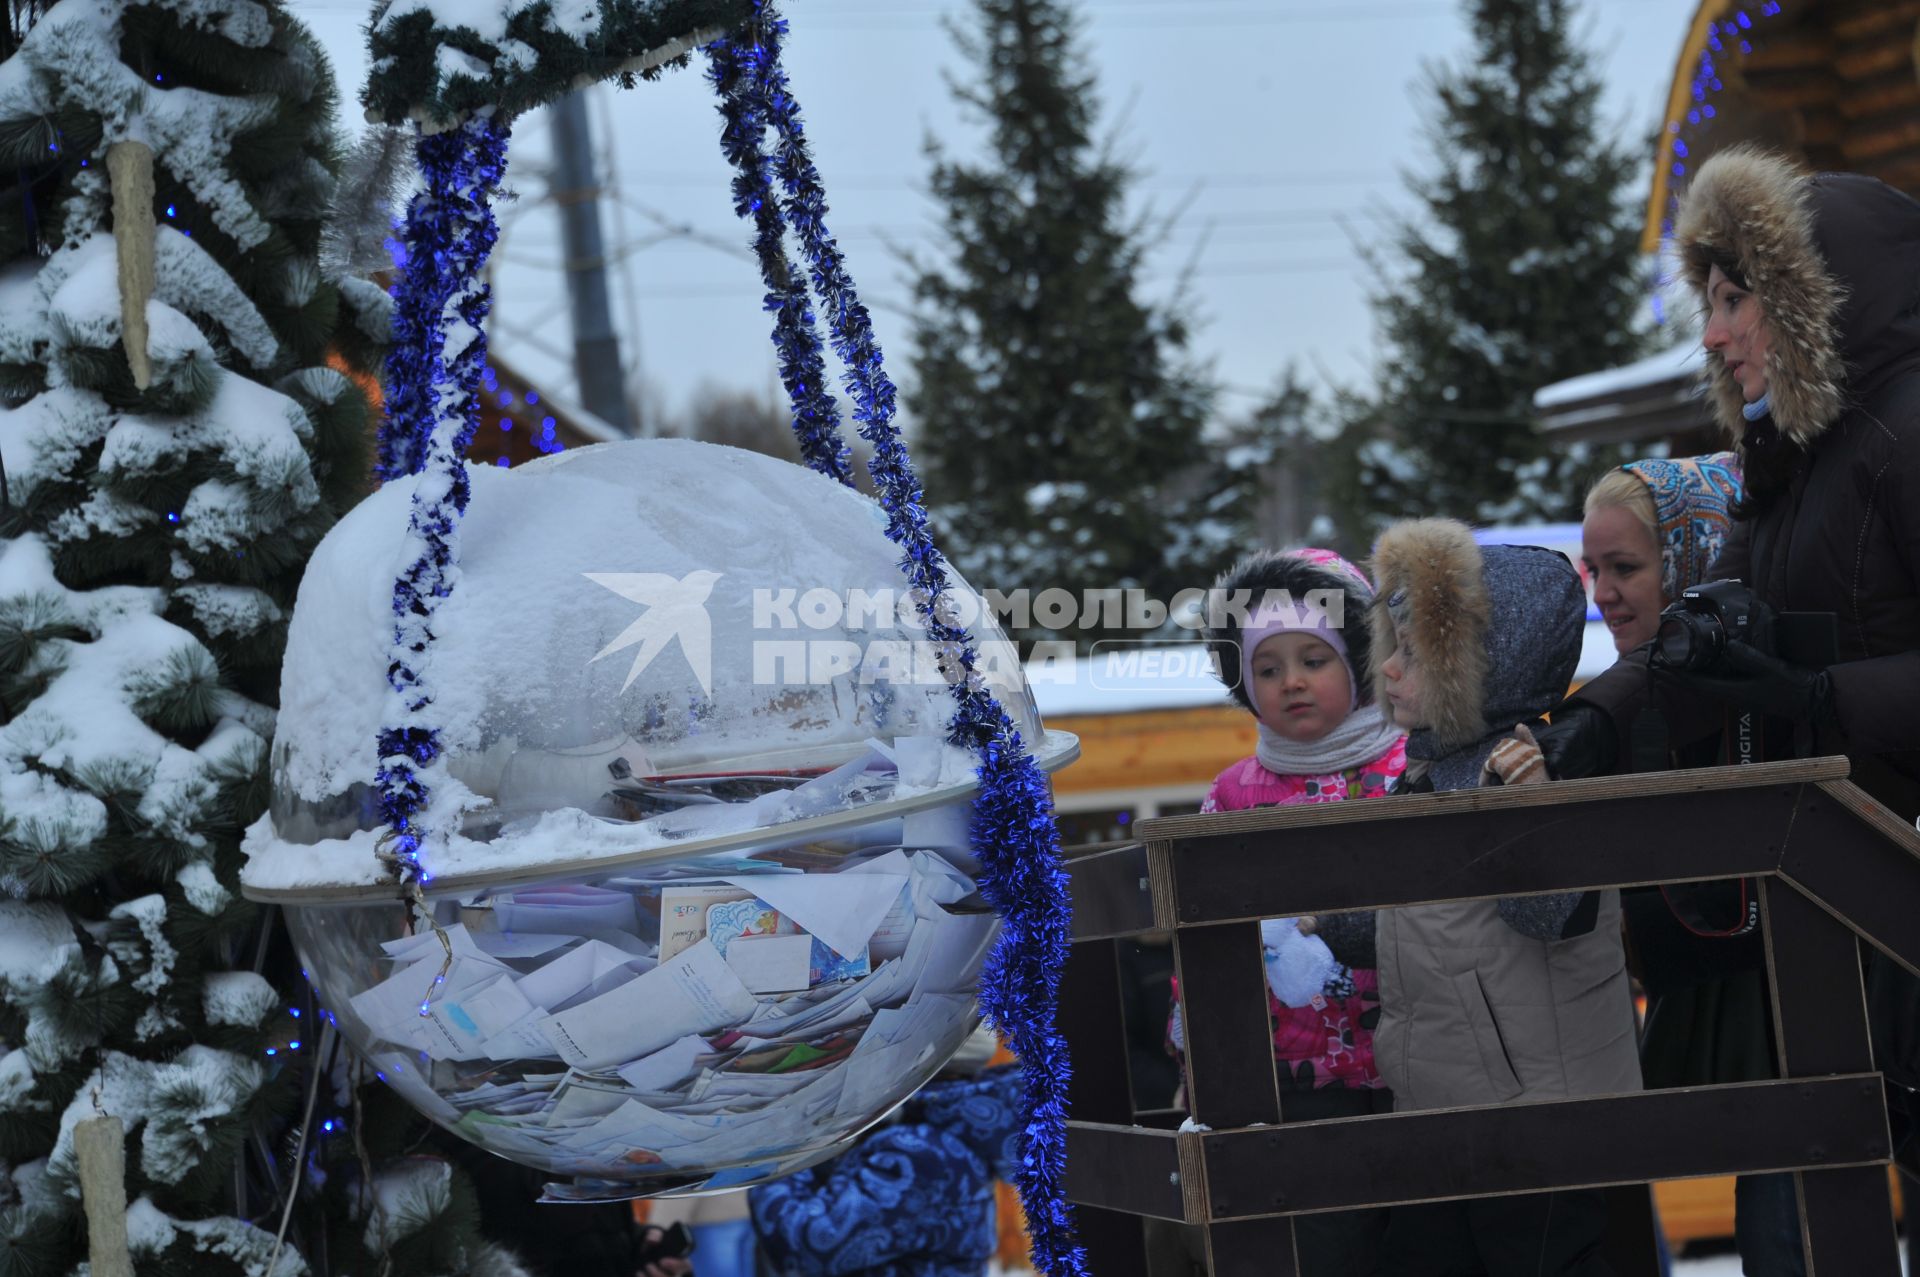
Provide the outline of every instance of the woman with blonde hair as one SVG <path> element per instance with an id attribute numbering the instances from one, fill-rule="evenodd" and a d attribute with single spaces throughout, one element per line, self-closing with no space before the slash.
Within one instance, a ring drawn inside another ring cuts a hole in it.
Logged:
<path id="1" fill-rule="evenodd" d="M 1738 882 L 1623 891 L 1622 908 L 1638 975 L 1649 996 L 1639 1055 L 1645 1086 L 1659 1088 L 1764 1080 L 1775 1076 L 1768 1048 L 1761 935 L 1748 925 Z M 1661 611 L 1686 589 L 1705 582 L 1728 537 L 1732 508 L 1743 496 L 1738 455 L 1724 452 L 1702 457 L 1642 460 L 1608 471 L 1586 496 L 1582 558 L 1603 618 L 1622 656 L 1654 639 Z M 1791 1176 L 1747 1176 L 1736 1187 L 1736 1241 L 1748 1273 L 1794 1274 L 1799 1241 Z M 1665 759 L 1669 766 L 1704 766 L 1721 762 L 1718 736 L 1690 744 Z"/>
<path id="2" fill-rule="evenodd" d="M 1583 563 L 1603 618 L 1621 655 L 1653 639 L 1661 611 L 1687 588 L 1709 579 L 1708 570 L 1725 545 L 1731 525 L 1731 509 L 1743 496 L 1738 456 L 1725 452 L 1699 457 L 1639 460 L 1607 472 L 1587 494 L 1583 526 Z"/>

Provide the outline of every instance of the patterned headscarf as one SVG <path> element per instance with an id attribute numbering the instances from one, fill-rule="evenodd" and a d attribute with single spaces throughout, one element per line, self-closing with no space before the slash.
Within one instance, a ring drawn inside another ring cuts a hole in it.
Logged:
<path id="1" fill-rule="evenodd" d="M 1677 599 L 1684 589 L 1703 582 L 1725 543 L 1731 525 L 1730 506 L 1742 497 L 1743 486 L 1739 457 L 1730 451 L 1700 457 L 1638 460 L 1622 467 L 1643 481 L 1651 492 L 1656 514 L 1663 597 L 1669 601 Z"/>

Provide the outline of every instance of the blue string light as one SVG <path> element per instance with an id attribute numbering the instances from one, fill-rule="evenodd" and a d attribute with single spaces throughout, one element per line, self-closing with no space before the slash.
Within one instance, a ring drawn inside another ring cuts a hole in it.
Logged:
<path id="1" fill-rule="evenodd" d="M 1668 170 L 1671 176 L 1666 213 L 1662 220 L 1662 239 L 1672 239 L 1674 218 L 1679 202 L 1678 183 L 1688 177 L 1690 148 L 1700 144 L 1697 135 L 1691 143 L 1682 134 L 1707 128 L 1717 115 L 1717 109 L 1709 99 L 1724 88 L 1716 55 L 1729 56 L 1726 46 L 1728 39 L 1736 43 L 1740 56 L 1751 54 L 1756 44 L 1746 36 L 1755 28 L 1754 18 L 1744 9 L 1737 10 L 1731 19 L 1716 21 L 1706 29 L 1706 39 L 1688 83 L 1689 101 L 1683 115 L 1666 122 L 1673 158 Z M 1668 282 L 1662 275 L 1662 265 L 1657 261 L 1651 266 L 1652 286 L 1650 303 L 1656 323 L 1664 325 L 1667 317 L 1658 292 Z M 1761 18 L 1774 17 L 1782 10 L 1776 0 L 1768 0 L 1759 10 Z"/>
<path id="2" fill-rule="evenodd" d="M 769 123 L 778 135 L 772 165 L 782 188 L 781 211 L 806 255 L 812 287 L 829 321 L 836 353 L 844 365 L 858 433 L 874 448 L 869 467 L 929 639 L 937 645 L 957 705 L 949 740 L 972 749 L 981 762 L 970 841 L 981 862 L 980 888 L 1005 923 L 979 981 L 982 1008 L 1019 1058 L 1024 1072 L 1026 1111 L 1015 1178 L 1026 1214 L 1035 1266 L 1052 1277 L 1085 1274 L 1085 1260 L 1064 1195 L 1066 1095 L 1070 1071 L 1066 1044 L 1056 1025 L 1058 985 L 1070 932 L 1070 901 L 1048 784 L 1010 719 L 977 673 L 974 640 L 940 605 L 950 590 L 945 563 L 929 532 L 920 487 L 894 416 L 895 390 L 838 246 L 826 226 L 827 204 L 778 55 L 787 24 L 761 2 L 759 19 L 746 34 L 710 45 L 711 79 L 722 95 L 723 148 L 735 166 L 736 208 L 756 229 L 754 245 L 776 320 L 775 342 L 783 370 L 805 366 L 819 349 L 810 307 L 790 303 L 796 273 L 768 214 L 772 198 L 762 137 Z M 820 390 L 818 372 L 789 384 L 802 451 L 814 468 L 848 483 L 835 412 L 805 410 Z"/>
<path id="3" fill-rule="evenodd" d="M 388 410 L 379 441 L 380 478 L 421 473 L 412 501 L 408 542 L 420 548 L 394 584 L 392 603 L 395 620 L 388 675 L 392 696 L 379 738 L 376 788 L 403 882 L 431 880 L 419 857 L 424 833 L 413 821 L 431 798 L 426 775 L 440 757 L 442 741 L 429 716 L 434 697 L 418 664 L 432 641 L 434 613 L 451 590 L 457 554 L 457 527 L 471 494 L 465 456 L 480 422 L 479 387 L 487 370 L 485 322 L 492 298 L 480 275 L 498 234 L 490 202 L 504 172 L 509 125 L 485 113 L 443 133 L 420 136 L 415 149 L 425 187 L 410 204 L 402 234 L 406 262 L 395 290 L 394 339 L 388 358 Z M 462 344 L 449 355 L 449 337 L 458 332 Z"/>

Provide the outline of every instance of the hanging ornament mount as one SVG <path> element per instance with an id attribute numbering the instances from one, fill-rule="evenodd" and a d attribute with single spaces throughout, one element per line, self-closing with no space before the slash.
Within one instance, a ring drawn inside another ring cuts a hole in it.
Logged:
<path id="1" fill-rule="evenodd" d="M 365 97 L 370 119 L 413 124 L 424 187 L 407 209 L 378 466 L 383 481 L 406 480 L 408 523 L 395 584 L 375 787 L 386 863 L 424 914 L 444 845 L 457 837 L 476 799 L 448 768 L 441 713 L 458 688 L 436 684 L 436 639 L 447 604 L 461 591 L 462 523 L 475 487 L 464 457 L 478 423 L 489 293 L 481 278 L 496 235 L 490 202 L 504 173 L 511 118 L 588 82 L 656 71 L 703 47 L 718 96 L 737 212 L 750 224 L 783 381 L 793 402 L 793 424 L 807 467 L 850 490 L 853 466 L 824 364 L 829 343 L 843 366 L 852 424 L 871 449 L 869 467 L 886 533 L 947 690 L 946 742 L 972 754 L 970 841 L 979 891 L 1002 922 L 979 979 L 979 1004 L 1022 1061 L 1027 1110 L 1016 1171 L 1038 1268 L 1056 1277 L 1085 1271 L 1064 1193 L 1067 1050 L 1055 1024 L 1055 1004 L 1070 931 L 1069 900 L 1045 771 L 1035 758 L 1037 719 L 1014 720 L 983 670 L 981 647 L 953 609 L 957 585 L 931 535 L 918 481 L 895 419 L 895 394 L 868 316 L 827 222 L 828 207 L 780 57 L 787 24 L 762 0 L 605 0 L 597 6 L 560 6 L 549 0 L 482 0 L 447 30 L 429 0 L 396 0 L 377 16 L 369 36 L 376 70 Z M 1050 767 L 1070 756 L 1045 734 Z M 804 265 L 788 256 L 788 237 L 799 246 Z"/>

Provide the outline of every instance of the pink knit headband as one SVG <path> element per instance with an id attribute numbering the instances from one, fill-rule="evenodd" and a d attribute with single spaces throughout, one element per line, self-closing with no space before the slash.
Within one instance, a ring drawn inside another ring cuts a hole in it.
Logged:
<path id="1" fill-rule="evenodd" d="M 1252 669 L 1255 651 L 1267 638 L 1283 633 L 1306 633 L 1322 639 L 1334 649 L 1347 667 L 1351 691 L 1350 711 L 1358 707 L 1358 683 L 1341 629 L 1323 609 L 1282 594 L 1282 602 L 1264 598 L 1241 633 L 1243 685 L 1252 699 Z"/>

